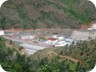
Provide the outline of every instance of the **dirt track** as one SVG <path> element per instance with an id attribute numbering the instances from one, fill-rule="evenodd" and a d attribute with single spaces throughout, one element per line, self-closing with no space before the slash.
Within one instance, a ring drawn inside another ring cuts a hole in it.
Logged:
<path id="1" fill-rule="evenodd" d="M 67 56 L 63 55 L 65 56 L 61 55 L 60 55 L 57 53 L 52 51 L 51 54 L 56 55 L 54 56 L 59 56 L 61 58 L 67 59 L 73 62 L 78 63 L 78 61 L 81 65 L 82 63 L 82 61 L 78 59 L 77 59 Z"/>

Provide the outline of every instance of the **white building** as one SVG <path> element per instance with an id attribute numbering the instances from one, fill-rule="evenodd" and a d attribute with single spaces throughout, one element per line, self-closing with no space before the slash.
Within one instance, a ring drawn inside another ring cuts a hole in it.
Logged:
<path id="1" fill-rule="evenodd" d="M 62 41 L 57 42 L 57 45 L 56 43 L 55 47 L 59 47 L 67 45 L 71 45 L 73 41 L 73 39 L 65 39 Z"/>
<path id="2" fill-rule="evenodd" d="M 2 35 L 6 35 L 4 33 L 4 31 L 0 31 L 0 36 Z"/>
<path id="3" fill-rule="evenodd" d="M 65 37 L 62 36 L 58 37 L 58 40 L 64 40 L 64 38 Z"/>
<path id="4" fill-rule="evenodd" d="M 59 41 L 55 40 L 48 40 L 47 39 L 46 44 L 50 45 L 54 45 Z"/>
<path id="5" fill-rule="evenodd" d="M 55 47 L 59 47 L 67 45 L 67 43 L 65 41 L 62 41 L 58 42 L 55 46 Z"/>
<path id="6" fill-rule="evenodd" d="M 72 43 L 74 40 L 70 38 L 71 39 L 65 39 L 66 42 Z"/>

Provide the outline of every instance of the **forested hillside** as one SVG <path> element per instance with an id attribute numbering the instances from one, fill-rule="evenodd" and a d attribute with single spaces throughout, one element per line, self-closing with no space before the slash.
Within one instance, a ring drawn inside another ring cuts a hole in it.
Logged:
<path id="1" fill-rule="evenodd" d="M 26 29 L 35 28 L 78 28 L 83 24 L 87 24 L 91 22 L 95 22 L 96 20 L 96 11 L 95 7 L 92 3 L 87 0 L 9 0 L 3 4 L 0 10 L 0 28 L 4 29 L 17 28 L 22 28 Z"/>
<path id="2" fill-rule="evenodd" d="M 96 40 L 92 40 L 88 42 L 81 42 L 76 44 L 78 45 L 71 45 L 70 47 L 68 46 L 57 48 L 53 48 L 47 49 L 40 51 L 39 51 L 31 56 L 29 57 L 25 55 L 20 55 L 18 51 L 14 48 L 9 48 L 5 46 L 5 42 L 6 40 L 2 38 L 0 38 L 0 63 L 4 69 L 10 72 L 87 72 L 93 68 L 96 62 Z"/>
<path id="3" fill-rule="evenodd" d="M 42 51 L 38 51 L 37 53 L 33 54 L 32 59 L 37 60 L 41 60 L 45 58 L 49 58 L 47 59 L 49 60 L 47 65 L 46 61 L 46 59 L 44 64 L 45 65 L 41 66 L 41 72 L 42 72 L 42 68 L 43 70 L 48 70 L 50 72 L 49 70 L 53 68 L 53 70 L 55 66 L 56 67 L 55 70 L 59 70 L 56 72 L 64 72 L 62 71 L 67 72 L 87 72 L 93 68 L 94 68 L 94 67 L 96 63 L 96 40 L 90 40 L 92 41 L 78 42 L 75 46 L 74 43 L 70 46 L 61 47 L 46 49 Z M 51 63 L 50 60 L 50 59 L 52 59 Z M 43 68 L 44 66 L 44 69 Z"/>

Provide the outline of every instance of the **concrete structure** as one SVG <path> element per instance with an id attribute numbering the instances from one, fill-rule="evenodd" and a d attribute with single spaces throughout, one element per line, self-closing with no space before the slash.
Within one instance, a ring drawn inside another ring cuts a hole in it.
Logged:
<path id="1" fill-rule="evenodd" d="M 6 35 L 4 33 L 4 31 L 0 31 L 0 36 L 2 35 Z"/>

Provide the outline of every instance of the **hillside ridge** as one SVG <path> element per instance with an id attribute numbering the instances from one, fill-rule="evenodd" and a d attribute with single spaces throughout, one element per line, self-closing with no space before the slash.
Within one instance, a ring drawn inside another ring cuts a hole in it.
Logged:
<path id="1" fill-rule="evenodd" d="M 91 22 L 95 22 L 96 20 L 96 11 L 95 7 L 90 1 L 84 0 L 77 0 L 79 1 L 75 0 L 9 0 L 3 4 L 0 10 L 0 28 L 3 29 L 18 28 L 29 29 L 34 28 L 32 29 L 41 28 L 73 28 L 77 29 L 75 28 L 80 28 L 81 25 L 88 24 Z"/>

